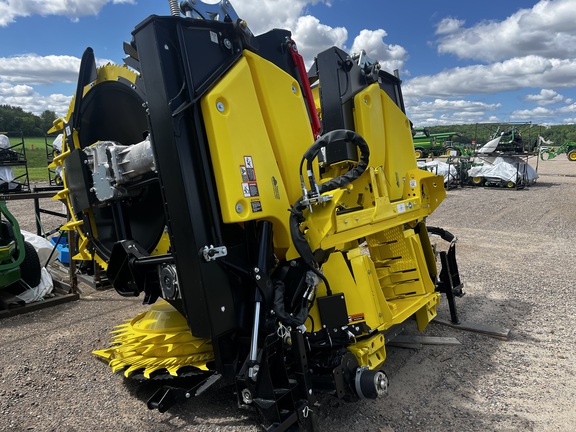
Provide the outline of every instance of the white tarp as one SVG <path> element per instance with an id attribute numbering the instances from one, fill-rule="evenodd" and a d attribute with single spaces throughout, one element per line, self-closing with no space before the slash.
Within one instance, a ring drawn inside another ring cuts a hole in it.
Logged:
<path id="1" fill-rule="evenodd" d="M 507 182 L 511 181 L 516 183 L 519 176 L 526 179 L 529 184 L 534 183 L 539 176 L 534 169 L 522 159 L 516 156 L 500 156 L 498 157 L 477 157 L 474 162 L 484 164 L 480 166 L 475 166 L 469 169 L 468 174 L 471 177 L 482 177 L 490 179 L 498 179 Z"/>
<path id="2" fill-rule="evenodd" d="M 0 167 L 0 185 L 7 183 L 9 183 L 9 189 L 13 189 L 18 186 L 14 183 L 10 183 L 14 180 L 13 172 L 11 167 Z M 10 142 L 9 137 L 3 134 L 0 134 L 0 150 L 5 150 L 10 148 Z"/>
<path id="3" fill-rule="evenodd" d="M 0 134 L 0 149 L 8 149 L 10 146 L 10 141 L 8 137 L 9 136 L 3 135 L 5 134 Z"/>
<path id="4" fill-rule="evenodd" d="M 32 287 L 23 291 L 24 292 L 14 295 L 18 298 L 22 300 L 27 303 L 44 300 L 45 296 L 52 292 L 53 288 L 53 282 L 52 278 L 44 266 L 41 270 L 41 279 L 39 285 L 36 287 Z"/>
<path id="5" fill-rule="evenodd" d="M 54 140 L 52 144 L 53 148 L 59 153 L 63 152 L 62 151 L 63 141 L 63 134 L 59 134 Z"/>
<path id="6" fill-rule="evenodd" d="M 418 168 L 424 169 L 431 172 L 435 174 L 444 176 L 444 183 L 455 180 L 457 175 L 457 171 L 456 167 L 452 164 L 448 164 L 444 162 L 437 160 L 427 162 L 421 161 L 417 161 Z"/>
<path id="7" fill-rule="evenodd" d="M 24 239 L 34 247 L 39 257 L 41 267 L 41 279 L 39 285 L 30 289 L 27 289 L 15 296 L 28 303 L 43 300 L 45 296 L 51 293 L 53 289 L 53 280 L 46 268 L 48 258 L 54 246 L 49 241 L 42 237 L 32 233 L 22 230 L 20 231 Z M 58 254 L 55 252 L 49 262 L 56 261 Z"/>
<path id="8" fill-rule="evenodd" d="M 47 260 L 52 252 L 54 245 L 48 240 L 42 237 L 30 232 L 23 230 L 21 230 L 24 240 L 31 244 L 36 250 L 38 254 L 41 266 L 44 267 L 48 265 Z M 54 262 L 58 257 L 58 253 L 55 251 L 51 258 L 50 263 Z"/>

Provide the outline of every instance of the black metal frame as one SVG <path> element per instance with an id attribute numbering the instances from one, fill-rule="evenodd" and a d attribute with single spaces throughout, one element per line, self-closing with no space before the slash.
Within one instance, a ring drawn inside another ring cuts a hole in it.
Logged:
<path id="1" fill-rule="evenodd" d="M 464 284 L 461 282 L 456 257 L 456 247 L 455 236 L 446 230 L 436 227 L 427 227 L 427 231 L 438 236 L 449 243 L 448 251 L 439 251 L 441 266 L 441 270 L 436 283 L 436 290 L 445 294 L 448 302 L 452 324 L 459 324 L 459 320 L 456 306 L 455 297 L 460 297 L 464 296 L 463 288 Z"/>
<path id="2" fill-rule="evenodd" d="M 2 133 L 10 138 L 18 138 L 20 142 L 16 144 L 11 144 L 8 149 L 0 149 L 0 167 L 15 168 L 24 168 L 24 173 L 16 176 L 9 182 L 5 183 L 6 187 L 5 189 L 3 184 L 0 193 L 5 193 L 3 194 L 30 192 L 30 185 L 28 167 L 27 163 L 25 142 L 23 132 L 4 132 Z M 15 188 L 10 189 L 10 184 L 14 184 Z"/>

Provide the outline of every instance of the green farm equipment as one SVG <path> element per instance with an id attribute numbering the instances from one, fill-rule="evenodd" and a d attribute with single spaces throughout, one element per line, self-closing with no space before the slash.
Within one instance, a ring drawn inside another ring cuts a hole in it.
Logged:
<path id="1" fill-rule="evenodd" d="M 427 128 L 413 128 L 413 141 L 416 159 L 424 158 L 430 155 L 434 156 L 447 155 L 452 155 L 452 151 L 456 151 L 456 156 L 460 155 L 462 151 L 458 145 L 452 141 L 452 136 L 461 136 L 461 132 L 430 133 Z"/>
<path id="2" fill-rule="evenodd" d="M 16 219 L 9 211 L 4 200 L 0 200 L 0 309 L 8 309 L 20 302 L 12 295 L 22 290 L 19 282 L 26 287 L 36 287 L 40 283 L 41 275 L 41 269 L 38 255 L 34 247 L 29 243 L 25 241 L 20 231 L 19 225 Z"/>
<path id="3" fill-rule="evenodd" d="M 563 153 L 566 153 L 568 160 L 572 161 L 576 161 L 576 142 L 571 141 L 567 141 L 559 147 L 541 147 L 540 153 L 540 158 L 545 161 L 546 160 L 550 160 Z"/>

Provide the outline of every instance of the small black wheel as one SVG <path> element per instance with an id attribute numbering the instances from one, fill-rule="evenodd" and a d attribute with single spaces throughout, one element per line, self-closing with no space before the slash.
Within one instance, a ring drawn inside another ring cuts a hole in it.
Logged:
<path id="1" fill-rule="evenodd" d="M 41 278 L 41 267 L 38 255 L 33 245 L 25 241 L 24 246 L 25 257 L 23 261 L 20 266 L 21 274 L 21 278 L 27 285 L 31 287 L 35 287 L 39 285 Z"/>
<path id="2" fill-rule="evenodd" d="M 416 149 L 415 150 L 415 155 L 416 159 L 420 159 L 425 158 L 425 153 L 423 149 L 418 149 L 420 148 Z"/>
<path id="3" fill-rule="evenodd" d="M 568 159 L 571 161 L 576 161 L 576 149 L 572 149 L 574 150 L 569 151 L 567 155 Z"/>

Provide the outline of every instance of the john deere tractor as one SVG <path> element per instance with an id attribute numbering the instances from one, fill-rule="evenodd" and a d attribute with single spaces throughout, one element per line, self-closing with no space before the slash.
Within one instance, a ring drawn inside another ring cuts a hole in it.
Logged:
<path id="1" fill-rule="evenodd" d="M 430 155 L 435 156 L 444 155 L 451 156 L 453 151 L 458 156 L 462 154 L 463 148 L 459 143 L 452 141 L 452 136 L 461 136 L 460 132 L 429 133 L 428 128 L 416 128 L 412 129 L 414 150 L 417 159 L 424 158 Z"/>
<path id="2" fill-rule="evenodd" d="M 551 146 L 541 147 L 540 153 L 540 158 L 543 160 L 550 160 L 563 153 L 566 153 L 568 160 L 572 161 L 576 161 L 576 142 L 566 141 L 561 146 L 555 147 Z"/>
<path id="3" fill-rule="evenodd" d="M 62 168 L 64 189 L 56 196 L 68 204 L 72 218 L 65 228 L 79 231 L 79 259 L 96 259 L 120 296 L 141 297 L 151 309 L 119 327 L 110 347 L 95 352 L 129 379 L 175 378 L 149 399 L 148 406 L 164 411 L 176 403 L 199 394 L 218 381 L 235 384 L 239 406 L 253 409 L 267 430 L 316 429 L 313 405 L 321 393 L 348 401 L 385 396 L 389 381 L 384 369 L 388 334 L 413 317 L 421 331 L 434 318 L 448 271 L 439 272 L 425 220 L 444 200 L 443 178 L 417 168 L 409 121 L 405 115 L 400 79 L 363 56 L 351 56 L 335 46 L 318 54 L 308 73 L 289 31 L 276 29 L 255 37 L 227 0 L 208 5 L 196 0 L 177 3 L 171 2 L 173 16 L 152 16 L 137 25 L 125 47 L 127 66 L 109 65 L 97 68 L 91 48 L 82 57 L 76 94 L 67 116 L 55 125 L 64 132 L 63 151 L 53 162 Z M 179 376 L 196 381 L 192 387 L 178 384 Z M 448 262 L 455 262 L 453 247 Z"/>

